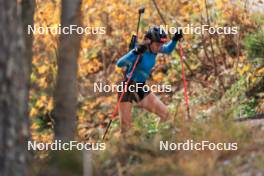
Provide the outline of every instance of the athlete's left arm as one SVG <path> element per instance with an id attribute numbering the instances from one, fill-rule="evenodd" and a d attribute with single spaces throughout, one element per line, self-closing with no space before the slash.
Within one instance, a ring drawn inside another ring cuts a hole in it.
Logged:
<path id="1" fill-rule="evenodd" d="M 159 51 L 159 53 L 171 54 L 171 53 L 174 49 L 176 47 L 177 41 L 173 40 L 172 40 L 166 44 L 162 45 Z"/>

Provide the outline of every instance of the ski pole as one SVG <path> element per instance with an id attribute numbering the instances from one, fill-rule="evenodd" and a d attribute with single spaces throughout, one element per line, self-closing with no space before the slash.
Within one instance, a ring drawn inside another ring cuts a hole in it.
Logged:
<path id="1" fill-rule="evenodd" d="M 187 82 L 185 78 L 184 67 L 183 53 L 183 49 L 181 41 L 179 41 L 180 57 L 182 68 L 182 79 L 184 83 L 184 94 L 185 98 L 186 110 L 186 118 L 187 120 L 191 119 L 189 109 L 189 101 L 187 91 Z M 165 26 L 166 26 L 167 23 L 166 22 L 162 14 L 159 9 L 157 4 L 155 0 L 152 0 L 153 3 L 159 15 Z M 170 37 L 170 32 L 169 35 Z"/>
<path id="2" fill-rule="evenodd" d="M 187 82 L 185 78 L 184 66 L 183 59 L 183 50 L 181 41 L 179 41 L 180 57 L 182 68 L 182 78 L 184 86 L 184 94 L 185 98 L 186 110 L 186 119 L 188 120 L 190 119 L 189 106 L 189 101 L 187 91 Z"/>
<path id="3" fill-rule="evenodd" d="M 136 36 L 134 33 L 132 36 L 129 46 L 129 50 L 131 50 L 136 46 L 138 35 L 140 24 L 141 19 L 141 15 L 144 13 L 145 9 L 146 8 L 142 7 L 138 10 L 139 15 L 138 20 L 136 32 Z"/>
<path id="4" fill-rule="evenodd" d="M 144 7 L 141 7 L 138 12 L 139 12 L 138 22 L 137 27 L 137 31 L 136 35 L 138 36 L 139 27 L 141 18 L 141 15 L 144 13 L 145 9 Z"/>
<path id="5" fill-rule="evenodd" d="M 139 60 L 141 56 L 142 55 L 138 55 L 136 60 L 133 66 L 132 71 L 131 71 L 129 76 L 126 82 L 125 81 L 125 86 L 124 90 L 123 90 L 121 95 L 116 105 L 112 114 L 110 118 L 110 120 L 105 131 L 103 136 L 103 140 L 104 140 L 107 133 L 110 127 L 112 122 L 115 118 L 117 115 L 118 109 L 122 99 L 124 95 L 126 90 L 127 90 L 128 83 L 129 83 L 131 79 L 135 69 Z"/>
<path id="6" fill-rule="evenodd" d="M 132 36 L 129 46 L 129 50 L 131 50 L 135 48 L 137 41 L 138 33 L 140 24 L 141 16 L 144 13 L 145 9 L 144 7 L 141 7 L 138 11 L 139 14 L 137 26 L 136 35 L 132 35 Z M 123 91 L 114 110 L 114 111 L 111 116 L 110 119 L 110 120 L 107 126 L 103 136 L 103 140 L 104 140 L 107 133 L 110 127 L 113 120 L 117 114 L 118 108 L 121 101 L 124 95 L 124 91 Z M 131 75 L 131 76 L 127 81 L 125 85 L 126 87 L 129 82 L 131 78 L 133 73 L 136 66 L 140 58 L 140 54 L 137 58 L 130 75 Z M 123 73 L 124 75 L 125 78 L 125 73 Z M 126 91 L 126 88 L 125 89 Z"/>

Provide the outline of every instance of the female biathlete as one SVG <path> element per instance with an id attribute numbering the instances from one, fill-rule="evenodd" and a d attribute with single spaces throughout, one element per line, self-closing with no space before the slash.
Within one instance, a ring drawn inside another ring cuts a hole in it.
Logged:
<path id="1" fill-rule="evenodd" d="M 160 122 L 164 122 L 168 119 L 169 113 L 167 106 L 156 96 L 150 91 L 146 91 L 143 87 L 150 74 L 152 69 L 156 62 L 156 57 L 158 53 L 162 53 L 169 54 L 174 50 L 178 41 L 184 37 L 181 31 L 177 32 L 169 42 L 166 34 L 161 28 L 157 26 L 153 26 L 145 33 L 144 38 L 142 43 L 137 46 L 117 61 L 117 66 L 126 68 L 125 78 L 122 82 L 124 86 L 124 84 L 127 80 L 129 76 L 135 62 L 138 56 L 141 55 L 140 61 L 139 61 L 127 86 L 127 90 L 123 96 L 119 106 L 119 112 L 121 124 L 121 133 L 126 132 L 131 126 L 131 117 L 132 103 L 133 101 L 137 103 L 139 107 L 143 108 L 150 112 L 154 113 L 160 117 Z M 118 100 L 122 93 L 123 92 L 118 92 Z M 132 84 L 134 87 L 129 88 Z"/>

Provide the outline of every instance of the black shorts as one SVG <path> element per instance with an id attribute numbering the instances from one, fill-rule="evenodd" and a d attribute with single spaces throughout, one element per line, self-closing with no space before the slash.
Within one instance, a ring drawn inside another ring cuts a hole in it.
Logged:
<path id="1" fill-rule="evenodd" d="M 121 102 L 130 102 L 132 103 L 134 101 L 138 103 L 139 102 L 145 98 L 151 91 L 149 90 L 144 89 L 143 87 L 145 84 L 145 82 L 140 83 L 132 80 L 130 80 L 129 84 L 128 82 L 127 90 L 124 94 L 122 98 Z M 123 83 L 123 87 L 125 87 L 126 80 L 121 81 L 121 83 L 122 85 Z M 118 101 L 122 93 L 121 91 L 119 92 L 118 93 Z"/>

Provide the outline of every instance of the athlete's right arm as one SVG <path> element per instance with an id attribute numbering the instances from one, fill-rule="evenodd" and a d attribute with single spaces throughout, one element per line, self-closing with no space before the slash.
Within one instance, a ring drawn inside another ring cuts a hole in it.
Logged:
<path id="1" fill-rule="evenodd" d="M 137 56 L 133 51 L 132 49 L 131 51 L 127 53 L 127 54 L 123 56 L 119 59 L 118 60 L 116 64 L 119 68 L 120 67 L 129 66 L 133 64 L 137 57 Z"/>

